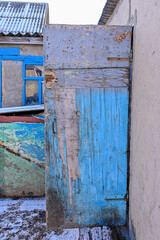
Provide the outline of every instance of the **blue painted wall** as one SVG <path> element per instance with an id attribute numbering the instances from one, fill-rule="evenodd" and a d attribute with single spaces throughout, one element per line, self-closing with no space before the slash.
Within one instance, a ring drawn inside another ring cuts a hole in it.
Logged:
<path id="1" fill-rule="evenodd" d="M 20 55 L 20 48 L 18 47 L 7 47 L 9 48 L 5 47 L 1 47 L 0 50 L 0 55 L 3 56 L 16 56 Z"/>
<path id="2" fill-rule="evenodd" d="M 28 196 L 43 196 L 45 191 L 44 189 L 45 183 L 45 151 L 44 147 L 45 143 L 44 130 L 44 123 L 19 123 L 0 123 L 0 186 L 0 196 L 10 196 L 8 197 L 21 196 L 23 197 Z"/>
<path id="3" fill-rule="evenodd" d="M 0 196 L 8 196 L 12 197 L 17 196 L 44 196 L 45 190 L 45 151 L 44 146 L 45 142 L 44 131 L 44 123 L 32 123 L 13 122 L 9 123 L 0 123 Z M 23 61 L 23 66 L 22 70 L 23 76 L 23 103 L 25 106 L 25 81 L 30 80 L 36 80 L 34 78 L 30 78 L 25 76 L 25 68 L 26 64 L 43 65 L 43 56 L 38 56 L 20 55 L 20 47 L 11 48 L 1 47 L 0 50 L 0 107 L 2 107 L 2 68 L 1 64 L 3 60 L 19 61 Z M 41 82 L 44 78 L 42 77 L 35 78 L 39 81 L 39 89 L 40 93 L 39 102 L 41 104 L 42 89 Z M 15 94 L 17 94 L 16 87 L 15 85 Z M 44 116 L 37 116 L 40 118 L 44 118 Z M 14 72 L 9 73 L 14 75 Z"/>

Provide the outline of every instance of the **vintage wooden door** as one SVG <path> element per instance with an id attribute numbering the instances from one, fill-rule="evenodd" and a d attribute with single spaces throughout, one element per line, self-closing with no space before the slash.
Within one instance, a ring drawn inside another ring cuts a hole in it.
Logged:
<path id="1" fill-rule="evenodd" d="M 113 225 L 125 224 L 126 220 L 127 200 L 127 148 L 128 116 L 129 94 L 128 90 L 129 86 L 130 52 L 131 42 L 131 27 L 105 26 L 78 26 L 56 25 L 49 25 L 45 27 L 44 36 L 44 49 L 45 83 L 46 151 L 46 192 L 47 214 L 47 223 L 48 229 L 61 228 L 80 227 L 98 225 Z"/>

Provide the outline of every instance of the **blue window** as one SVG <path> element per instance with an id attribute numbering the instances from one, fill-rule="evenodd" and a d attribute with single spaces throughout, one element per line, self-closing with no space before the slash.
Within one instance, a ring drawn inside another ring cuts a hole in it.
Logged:
<path id="1" fill-rule="evenodd" d="M 30 62 L 25 62 L 24 60 L 23 67 L 23 77 L 24 81 L 23 96 L 23 104 L 26 105 L 31 105 L 42 104 L 44 103 L 43 94 L 43 78 L 44 80 L 43 73 L 43 63 L 35 62 L 36 61 Z"/>
<path id="2" fill-rule="evenodd" d="M 4 106 L 3 105 L 2 92 L 2 71 L 1 66 L 2 62 L 6 60 L 13 61 L 21 61 L 22 63 L 22 71 L 23 75 L 22 84 L 18 85 L 15 84 L 15 93 L 17 92 L 21 92 L 22 96 L 18 96 L 22 99 L 21 107 L 23 103 L 23 105 L 33 105 L 42 104 L 44 103 L 43 94 L 43 79 L 44 81 L 43 72 L 43 57 L 41 56 L 20 55 L 20 48 L 14 48 L 10 47 L 12 48 L 0 48 L 0 107 Z M 9 103 L 10 99 L 8 102 L 8 107 L 10 107 L 9 105 L 13 106 L 17 106 L 16 101 L 11 104 Z M 9 94 L 10 88 L 12 87 L 8 86 L 7 90 L 6 95 Z M 14 102 L 14 95 L 12 98 Z M 14 78 L 16 84 L 16 77 L 15 79 Z M 14 77 L 14 73 L 10 73 L 13 74 Z M 7 70 L 10 71 L 10 69 Z M 16 68 L 15 71 L 16 73 Z M 22 92 L 23 89 L 23 94 Z"/>

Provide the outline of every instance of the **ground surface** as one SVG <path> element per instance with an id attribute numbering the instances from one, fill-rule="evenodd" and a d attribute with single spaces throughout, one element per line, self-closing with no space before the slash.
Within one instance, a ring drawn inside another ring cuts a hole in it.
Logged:
<path id="1" fill-rule="evenodd" d="M 106 227 L 85 228 L 81 229 L 75 228 L 77 229 L 70 229 L 60 230 L 49 232 L 46 231 L 45 200 L 44 198 L 31 198 L 29 199 L 0 199 L 0 240 L 110 240 L 127 239 L 126 237 L 118 236 L 117 228 L 116 230 L 112 228 Z M 124 231 L 124 235 L 126 235 L 126 231 Z M 123 230 L 122 233 L 123 236 Z"/>

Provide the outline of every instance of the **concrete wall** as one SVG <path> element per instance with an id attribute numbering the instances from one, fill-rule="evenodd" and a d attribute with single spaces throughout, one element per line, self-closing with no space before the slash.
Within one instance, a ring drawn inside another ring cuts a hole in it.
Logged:
<path id="1" fill-rule="evenodd" d="M 160 34 L 160 29 L 159 25 L 160 19 L 160 1 L 156 0 L 149 1 L 143 0 L 120 0 L 113 14 L 109 20 L 109 24 L 116 25 L 134 25 L 133 44 L 133 68 L 132 81 L 131 126 L 130 169 L 129 208 L 130 222 L 133 227 L 135 233 L 136 239 L 141 240 L 156 240 L 160 239 L 159 235 L 160 225 L 160 195 L 159 191 L 160 175 L 160 155 L 159 151 L 160 139 L 160 77 L 159 71 L 160 59 L 160 42 L 159 38 Z"/>

